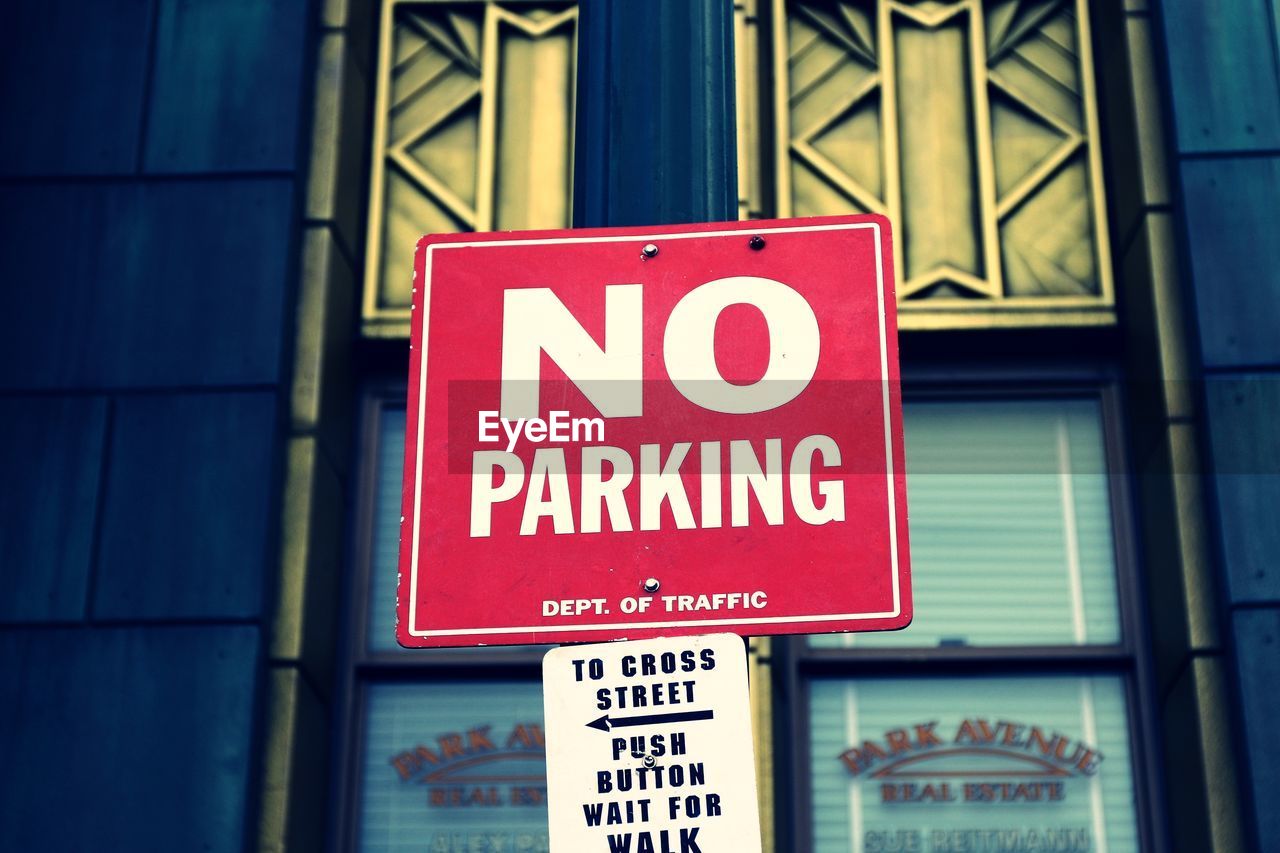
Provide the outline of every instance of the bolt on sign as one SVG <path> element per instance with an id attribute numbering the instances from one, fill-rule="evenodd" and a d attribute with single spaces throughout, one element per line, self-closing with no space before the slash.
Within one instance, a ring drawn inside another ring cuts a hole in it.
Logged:
<path id="1" fill-rule="evenodd" d="M 903 440 L 890 228 L 880 215 L 637 228 L 427 236 L 416 254 L 397 621 L 398 641 L 412 647 L 617 640 L 729 630 L 748 635 L 897 629 L 911 621 Z"/>
<path id="2" fill-rule="evenodd" d="M 553 851 L 628 853 L 698 853 L 716 851 L 758 853 L 761 849 L 753 748 L 743 641 L 731 633 L 634 642 L 565 647 L 548 652 L 543 663 L 550 843 Z"/>

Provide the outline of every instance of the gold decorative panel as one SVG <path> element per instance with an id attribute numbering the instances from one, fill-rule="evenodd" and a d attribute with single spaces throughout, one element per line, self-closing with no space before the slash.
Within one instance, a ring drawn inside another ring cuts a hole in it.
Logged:
<path id="1" fill-rule="evenodd" d="M 565 3 L 484 2 L 413 2 L 384 0 L 380 36 L 363 317 L 367 335 L 405 337 L 408 333 L 413 248 L 422 233 L 568 227 L 571 192 L 572 132 L 576 54 L 576 6 Z"/>
<path id="2" fill-rule="evenodd" d="M 896 257 L 903 328 L 1108 324 L 1115 321 L 1086 0 L 737 0 L 740 216 L 802 216 L 863 211 L 885 212 L 898 227 Z M 407 337 L 412 247 L 423 232 L 567 227 L 570 214 L 577 14 L 575 3 L 526 0 L 382 0 L 363 314 L 366 335 Z M 756 45 L 760 7 L 769 7 L 773 90 L 761 90 Z M 772 101 L 776 137 L 770 147 L 757 135 L 762 106 Z M 761 181 L 774 186 L 772 205 L 759 189 Z"/>
<path id="3" fill-rule="evenodd" d="M 975 326 L 1109 324 L 1115 320 L 1086 0 L 773 0 L 777 203 L 779 215 L 807 216 L 861 211 L 886 213 L 897 226 L 896 256 L 902 325 L 907 328 Z"/>

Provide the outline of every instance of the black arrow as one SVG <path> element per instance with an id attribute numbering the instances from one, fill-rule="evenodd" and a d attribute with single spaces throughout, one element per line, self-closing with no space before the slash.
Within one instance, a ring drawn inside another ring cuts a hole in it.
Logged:
<path id="1" fill-rule="evenodd" d="M 620 718 L 610 718 L 607 714 L 585 725 L 607 733 L 613 727 L 626 727 L 713 719 L 715 713 L 711 710 L 703 711 L 679 712 L 660 714 L 654 714 Z"/>

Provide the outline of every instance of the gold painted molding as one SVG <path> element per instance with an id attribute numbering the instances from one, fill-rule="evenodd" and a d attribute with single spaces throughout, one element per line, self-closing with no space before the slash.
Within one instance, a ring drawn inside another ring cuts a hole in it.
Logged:
<path id="1" fill-rule="evenodd" d="M 887 213 L 897 225 L 900 323 L 904 329 L 1097 326 L 1116 323 L 1087 0 L 772 0 L 772 39 L 761 53 L 760 0 L 735 2 L 738 88 L 739 217 L 802 216 L 868 211 Z M 576 6 L 568 2 L 383 0 L 380 29 L 362 325 L 366 337 L 408 337 L 411 247 L 427 232 L 567 227 L 570 220 L 573 109 L 576 55 Z M 772 63 L 774 90 L 761 89 L 761 66 Z M 762 138 L 762 117 L 772 110 L 774 137 Z M 764 185 L 772 184 L 774 205 L 765 205 Z"/>
<path id="2" fill-rule="evenodd" d="M 577 25 L 577 5 L 560 1 L 532 6 L 514 2 L 467 2 L 444 4 L 413 0 L 383 0 L 379 42 L 363 308 L 363 331 L 369 337 L 407 337 L 413 248 L 424 233 L 568 227 L 570 212 Z"/>
<path id="3" fill-rule="evenodd" d="M 911 329 L 974 327 L 1112 325 L 1115 315 L 1087 0 L 773 0 L 774 188 L 780 217 L 877 211 L 896 224 L 895 258 L 901 327 Z"/>

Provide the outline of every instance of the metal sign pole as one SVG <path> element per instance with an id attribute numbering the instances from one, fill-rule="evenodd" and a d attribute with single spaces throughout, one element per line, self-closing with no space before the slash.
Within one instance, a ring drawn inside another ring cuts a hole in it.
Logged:
<path id="1" fill-rule="evenodd" d="M 734 0 L 583 0 L 580 4 L 574 158 L 573 226 L 577 228 L 724 221 L 737 218 L 737 158 L 733 38 Z M 656 592 L 660 583 L 652 577 L 645 582 L 645 592 Z"/>
<path id="2" fill-rule="evenodd" d="M 737 211 L 737 179 L 732 0 L 583 0 L 580 7 L 574 173 L 573 223 L 576 228 L 733 220 Z"/>

